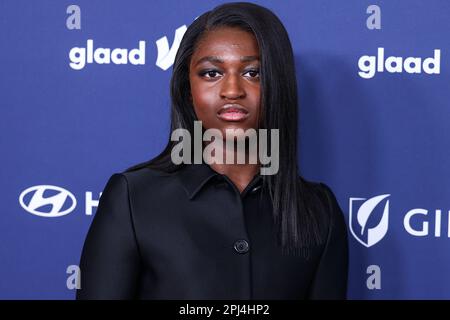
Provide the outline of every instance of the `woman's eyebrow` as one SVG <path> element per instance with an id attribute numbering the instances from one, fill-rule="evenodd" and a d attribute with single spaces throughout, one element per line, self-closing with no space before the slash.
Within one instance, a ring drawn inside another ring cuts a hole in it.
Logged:
<path id="1" fill-rule="evenodd" d="M 257 61 L 255 60 L 259 61 L 259 56 L 244 56 L 240 58 L 240 61 L 242 62 L 246 62 Z"/>
<path id="2" fill-rule="evenodd" d="M 221 57 L 217 56 L 206 56 L 201 58 L 196 62 L 195 66 L 203 62 L 207 62 L 218 63 L 220 64 L 224 62 L 224 61 Z M 242 56 L 240 59 L 241 62 L 249 62 L 257 60 L 259 60 L 259 57 L 257 56 Z"/>

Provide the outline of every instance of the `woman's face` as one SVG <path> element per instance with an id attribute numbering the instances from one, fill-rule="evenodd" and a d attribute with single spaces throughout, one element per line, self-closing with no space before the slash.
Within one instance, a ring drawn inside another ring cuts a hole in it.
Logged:
<path id="1" fill-rule="evenodd" d="M 225 138 L 226 129 L 241 129 L 258 128 L 260 101 L 260 82 L 259 73 L 260 65 L 258 44 L 253 34 L 237 28 L 225 27 L 208 32 L 199 42 L 191 58 L 189 75 L 192 100 L 195 112 L 199 120 L 201 120 L 205 129 L 215 128 L 220 130 Z"/>

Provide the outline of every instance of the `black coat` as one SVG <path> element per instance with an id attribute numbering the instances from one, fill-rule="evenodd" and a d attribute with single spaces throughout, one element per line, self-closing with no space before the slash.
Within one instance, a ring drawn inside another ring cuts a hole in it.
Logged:
<path id="1" fill-rule="evenodd" d="M 260 187 L 262 177 L 256 176 L 241 194 L 229 178 L 214 171 L 206 164 L 190 165 L 176 173 L 168 174 L 145 168 L 135 171 L 113 175 L 108 182 L 100 199 L 98 208 L 84 244 L 80 265 L 81 273 L 81 289 L 77 290 L 77 299 L 304 299 L 344 299 L 346 294 L 348 259 L 347 230 L 342 213 L 331 191 L 323 184 L 307 184 L 330 209 L 324 216 L 323 245 L 312 248 L 308 257 L 281 255 L 281 250 L 276 244 L 275 228 L 271 216 L 271 202 Z"/>

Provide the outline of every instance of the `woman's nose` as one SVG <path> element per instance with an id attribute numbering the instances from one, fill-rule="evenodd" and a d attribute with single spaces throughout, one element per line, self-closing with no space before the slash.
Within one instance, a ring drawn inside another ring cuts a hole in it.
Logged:
<path id="1" fill-rule="evenodd" d="M 245 91 L 242 85 L 241 80 L 238 75 L 227 75 L 223 80 L 222 82 L 221 95 L 222 98 L 233 100 L 243 98 L 245 95 Z"/>

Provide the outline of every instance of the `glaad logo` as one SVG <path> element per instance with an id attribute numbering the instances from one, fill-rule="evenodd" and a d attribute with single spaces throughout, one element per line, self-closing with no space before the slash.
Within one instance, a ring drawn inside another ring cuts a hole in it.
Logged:
<path id="1" fill-rule="evenodd" d="M 402 57 L 390 56 L 385 59 L 385 55 L 384 48 L 378 48 L 378 56 L 371 56 L 365 55 L 359 58 L 358 65 L 360 71 L 358 73 L 361 78 L 368 79 L 373 78 L 376 72 L 384 72 L 384 70 L 390 73 L 402 73 L 404 72 L 412 74 L 416 73 L 420 74 L 423 71 L 428 74 L 440 74 L 440 63 L 441 53 L 440 49 L 434 49 L 434 57 L 427 57 L 422 63 L 422 59 L 418 57 L 410 57 L 404 58 Z"/>
<path id="2" fill-rule="evenodd" d="M 365 246 L 370 247 L 379 242 L 385 235 L 388 229 L 389 204 L 389 200 L 386 200 L 381 218 L 377 226 L 370 228 L 368 225 L 369 219 L 373 214 L 377 206 L 391 194 L 384 194 L 369 199 L 363 198 L 350 198 L 349 205 L 349 220 L 350 230 L 355 239 Z M 364 201 L 360 206 L 355 216 L 353 208 L 356 201 Z"/>
<path id="3" fill-rule="evenodd" d="M 43 217 L 58 217 L 66 215 L 73 211 L 76 206 L 76 199 L 72 193 L 60 187 L 49 185 L 39 185 L 28 188 L 21 193 L 19 198 L 19 202 L 23 209 L 32 214 Z M 51 192 L 55 193 L 52 196 L 44 197 L 44 192 Z M 49 205 L 51 206 L 51 210 L 43 210 L 44 207 Z M 66 203 L 70 203 L 70 206 L 64 210 L 62 210 Z M 26 204 L 24 199 L 30 197 Z"/>
<path id="4" fill-rule="evenodd" d="M 70 63 L 69 62 L 70 67 L 76 70 L 80 70 L 85 67 L 86 63 L 109 64 L 112 62 L 114 64 L 128 64 L 128 62 L 134 65 L 145 65 L 145 41 L 139 41 L 139 47 L 131 50 L 120 48 L 113 49 L 107 48 L 96 48 L 94 51 L 94 43 L 92 39 L 87 40 L 86 48 L 78 47 L 72 48 L 69 53 Z"/>
<path id="5" fill-rule="evenodd" d="M 187 29 L 187 25 L 184 25 L 175 30 L 175 35 L 174 40 L 169 50 L 169 43 L 167 37 L 165 36 L 161 38 L 156 41 L 157 49 L 157 53 L 158 51 L 157 57 L 156 66 L 160 67 L 164 71 L 168 69 L 173 65 L 177 51 L 178 51 L 181 41 Z"/>

